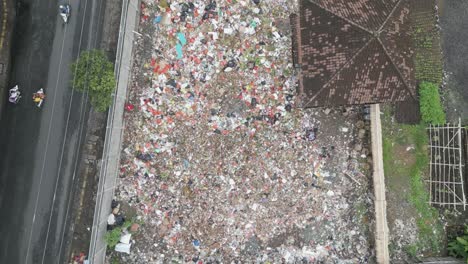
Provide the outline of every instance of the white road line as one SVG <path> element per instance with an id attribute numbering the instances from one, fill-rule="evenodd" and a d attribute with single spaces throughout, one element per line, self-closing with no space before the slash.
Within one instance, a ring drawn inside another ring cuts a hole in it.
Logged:
<path id="1" fill-rule="evenodd" d="M 39 189 L 37 193 L 34 211 L 34 215 L 33 220 L 31 225 L 31 229 L 29 237 L 27 250 L 26 254 L 25 261 L 24 263 L 28 263 L 29 251 L 30 251 L 33 229 L 34 231 L 33 225 L 35 221 L 35 218 L 38 205 L 39 198 L 44 171 L 46 160 L 49 142 L 50 138 L 50 134 L 52 126 L 52 123 L 56 101 L 56 95 L 59 79 L 60 81 L 60 74 L 59 74 L 58 74 L 53 98 L 52 110 L 52 114 L 50 119 L 49 124 L 46 143 L 43 162 L 40 177 L 39 185 Z M 59 64 L 59 73 L 61 68 L 63 57 L 64 46 L 65 38 L 63 38 L 61 46 L 61 50 Z M 67 26 L 65 25 L 64 35 L 67 31 Z"/>
<path id="2" fill-rule="evenodd" d="M 56 182 L 54 192 L 54 198 L 51 207 L 51 209 L 46 236 L 45 245 L 44 249 L 41 263 L 44 263 L 48 240 L 53 213 L 53 209 L 55 204 L 55 199 L 59 181 L 61 168 L 62 163 L 64 154 L 64 150 L 69 124 L 73 99 L 76 78 L 75 77 L 77 72 L 77 68 L 76 68 L 73 76 L 73 80 L 72 91 L 69 106 L 67 117 L 67 121 L 66 123 L 64 137 L 61 150 L 60 162 L 59 163 Z M 87 6 L 88 0 L 86 0 L 85 3 L 82 23 L 81 27 L 80 34 L 78 49 L 78 55 L 77 64 L 79 61 L 83 34 L 86 15 Z M 60 259 L 61 250 L 62 242 L 62 238 L 61 240 L 60 247 L 60 251 L 57 257 Z M 80 111 L 80 118 L 79 125 L 81 122 L 81 118 L 84 112 Z M 78 144 L 77 147 L 79 149 L 80 144 Z M 67 220 L 65 216 L 65 224 Z M 82 97 L 83 100 L 83 94 Z"/>
<path id="3" fill-rule="evenodd" d="M 68 201 L 67 206 L 65 217 L 65 220 L 63 228 L 59 247 L 59 251 L 58 255 L 59 259 L 57 260 L 59 263 L 61 254 L 63 242 L 65 236 L 65 232 L 66 228 L 68 215 L 71 201 L 72 201 L 73 197 L 74 196 L 70 196 Z M 80 128 L 80 132 L 78 137 L 79 143 L 78 141 L 78 146 L 81 146 L 82 129 L 84 125 L 84 121 L 83 124 Z M 76 170 L 79 163 L 79 161 L 77 161 L 74 168 L 73 173 L 72 182 L 73 184 L 76 174 Z M 98 13 L 99 19 L 101 13 L 103 0 L 102 2 L 101 0 Z M 95 47 L 96 45 L 97 33 L 98 31 L 96 30 L 94 42 L 93 46 Z M 85 105 L 87 104 L 88 96 L 87 97 L 88 91 L 87 89 L 85 93 L 86 94 Z M 79 147 L 77 147 L 75 155 L 78 156 L 79 152 Z M 80 121 L 81 119 L 81 114 L 80 116 Z M 85 107 L 84 109 L 81 109 L 84 111 Z M 87 2 L 87 0 L 86 1 L 85 5 Z"/>

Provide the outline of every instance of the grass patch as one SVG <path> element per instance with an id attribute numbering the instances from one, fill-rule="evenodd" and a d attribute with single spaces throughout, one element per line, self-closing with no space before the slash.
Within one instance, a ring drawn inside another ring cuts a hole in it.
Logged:
<path id="1" fill-rule="evenodd" d="M 427 124 L 431 123 L 432 124 L 442 124 L 446 123 L 446 118 L 441 101 L 438 86 L 432 83 L 426 82 L 422 82 L 419 87 L 420 101 L 420 108 L 422 120 Z"/>
<path id="2" fill-rule="evenodd" d="M 404 125 L 391 122 L 389 109 L 387 109 L 383 119 L 383 157 L 384 169 L 386 177 L 409 177 L 409 194 L 407 198 L 416 211 L 416 222 L 418 229 L 418 239 L 416 243 L 407 246 L 403 249 L 409 255 L 413 257 L 424 252 L 439 252 L 442 248 L 443 236 L 443 228 L 439 219 L 439 214 L 437 210 L 428 204 L 429 198 L 427 187 L 425 185 L 424 180 L 427 173 L 429 159 L 427 150 L 428 138 L 425 125 Z M 415 148 L 410 152 L 406 151 L 405 155 L 411 155 L 411 162 L 407 163 L 402 159 L 408 159 L 408 157 L 403 157 L 396 152 L 396 148 L 405 149 L 410 145 Z"/>
<path id="3" fill-rule="evenodd" d="M 443 78 L 443 68 L 440 43 L 440 34 L 435 25 L 435 14 L 432 12 L 421 12 L 415 11 L 412 15 L 413 24 L 412 39 L 416 53 L 414 58 L 415 62 L 415 78 L 419 81 L 428 81 L 440 85 Z"/>
<path id="4" fill-rule="evenodd" d="M 418 257 L 417 256 L 418 246 L 417 244 L 412 244 L 408 245 L 404 247 L 404 251 L 410 256 L 414 258 Z"/>

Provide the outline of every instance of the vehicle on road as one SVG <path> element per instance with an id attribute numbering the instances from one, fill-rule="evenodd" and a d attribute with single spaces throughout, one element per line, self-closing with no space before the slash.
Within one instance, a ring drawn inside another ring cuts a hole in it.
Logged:
<path id="1" fill-rule="evenodd" d="M 68 22 L 68 19 L 71 13 L 71 8 L 69 4 L 63 4 L 65 5 L 60 5 L 59 8 L 60 12 L 60 16 L 61 16 L 65 24 L 66 23 Z"/>
<path id="2" fill-rule="evenodd" d="M 40 108 L 45 98 L 45 94 L 43 90 L 43 88 L 42 88 L 37 91 L 37 92 L 33 94 L 33 102 L 37 104 L 36 105 Z"/>
<path id="3" fill-rule="evenodd" d="M 20 93 L 19 89 L 18 85 L 17 85 L 13 87 L 13 88 L 9 90 L 9 102 L 13 104 L 17 104 L 19 101 L 21 97 L 21 91 Z"/>

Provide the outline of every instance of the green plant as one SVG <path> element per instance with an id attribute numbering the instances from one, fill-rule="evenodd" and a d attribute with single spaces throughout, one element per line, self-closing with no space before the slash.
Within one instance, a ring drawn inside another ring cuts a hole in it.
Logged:
<path id="1" fill-rule="evenodd" d="M 122 233 L 123 229 L 120 227 L 115 227 L 115 228 L 107 232 L 105 236 L 105 240 L 109 248 L 113 248 L 119 243 Z"/>
<path id="2" fill-rule="evenodd" d="M 119 258 L 118 257 L 114 255 L 111 259 L 110 262 L 112 264 L 120 264 Z"/>
<path id="3" fill-rule="evenodd" d="M 109 248 L 114 248 L 119 242 L 122 235 L 123 231 L 128 229 L 135 221 L 131 220 L 127 220 L 121 225 L 123 226 L 118 226 L 111 230 L 107 232 L 105 236 L 105 240 Z"/>
<path id="4" fill-rule="evenodd" d="M 384 169 L 386 178 L 390 179 L 388 188 L 397 188 L 390 184 L 397 182 L 401 184 L 401 178 L 408 179 L 408 194 L 407 199 L 414 208 L 416 215 L 416 224 L 418 228 L 418 235 L 417 240 L 413 243 L 405 246 L 403 249 L 409 256 L 415 257 L 419 254 L 426 251 L 435 252 L 440 252 L 443 239 L 443 227 L 439 219 L 439 215 L 437 210 L 428 204 L 429 197 L 428 192 L 424 182 L 427 171 L 429 159 L 427 150 L 427 146 L 429 141 L 425 124 L 415 125 L 405 125 L 392 122 L 390 109 L 384 109 L 384 114 L 382 119 L 383 145 L 383 157 Z M 410 145 L 415 149 L 410 152 L 406 152 L 405 161 L 398 155 L 398 152 Z M 395 185 L 399 188 L 400 185 Z"/>
<path id="5" fill-rule="evenodd" d="M 453 241 L 449 243 L 448 242 L 448 246 L 449 254 L 454 257 L 465 258 L 468 264 L 468 224 L 466 227 L 465 234 L 460 237 L 458 237 Z"/>
<path id="6" fill-rule="evenodd" d="M 440 35 L 437 29 L 434 25 L 435 18 L 433 12 L 427 12 L 427 13 L 416 15 L 413 19 L 413 29 L 411 34 L 415 50 L 414 63 L 415 61 L 415 78 L 419 81 L 428 81 L 440 85 L 443 77 L 443 68 L 440 44 Z"/>
<path id="7" fill-rule="evenodd" d="M 445 114 L 442 106 L 439 92 L 438 88 L 435 84 L 427 82 L 422 82 L 419 87 L 420 101 L 420 109 L 422 117 L 423 122 L 427 123 L 438 124 L 445 124 L 446 120 Z"/>
<path id="8" fill-rule="evenodd" d="M 112 103 L 112 94 L 115 89 L 115 85 L 114 66 L 107 58 L 103 51 L 99 50 L 90 50 L 82 52 L 80 56 L 76 62 L 72 64 L 73 80 L 73 86 L 76 90 L 84 92 L 88 91 L 91 103 L 96 110 L 104 113 Z"/>
<path id="9" fill-rule="evenodd" d="M 409 244 L 411 245 L 408 245 L 404 247 L 404 251 L 410 256 L 414 258 L 416 258 L 417 257 L 418 245 L 414 244 Z"/>

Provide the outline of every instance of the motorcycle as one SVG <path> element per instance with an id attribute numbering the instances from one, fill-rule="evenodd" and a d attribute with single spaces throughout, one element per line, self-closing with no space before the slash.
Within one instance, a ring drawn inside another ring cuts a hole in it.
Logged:
<path id="1" fill-rule="evenodd" d="M 59 7 L 60 11 L 60 15 L 65 23 L 67 23 L 71 12 L 71 8 L 69 4 L 64 4 L 66 5 L 60 5 Z"/>
<path id="2" fill-rule="evenodd" d="M 17 104 L 19 101 L 21 97 L 21 91 L 20 93 L 19 88 L 17 84 L 16 86 L 9 90 L 9 102 L 15 104 Z"/>
<path id="3" fill-rule="evenodd" d="M 42 88 L 37 91 L 37 92 L 33 94 L 33 102 L 36 103 L 37 107 L 39 107 L 40 108 L 45 98 L 45 94 L 43 90 L 43 88 Z"/>

